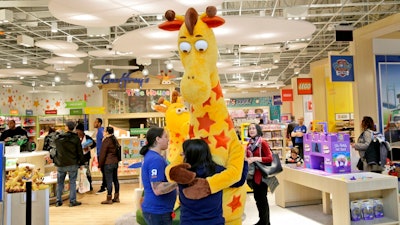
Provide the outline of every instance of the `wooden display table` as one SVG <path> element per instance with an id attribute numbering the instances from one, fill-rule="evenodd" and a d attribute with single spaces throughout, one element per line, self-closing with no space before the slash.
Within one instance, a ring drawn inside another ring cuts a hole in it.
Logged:
<path id="1" fill-rule="evenodd" d="M 333 225 L 382 224 L 400 224 L 399 216 L 398 191 L 398 184 L 397 177 L 367 172 L 344 174 L 330 174 L 323 171 L 303 168 L 296 168 L 284 167 L 284 171 L 277 176 L 280 183 L 275 193 L 275 198 L 276 204 L 282 207 L 286 207 L 320 203 L 322 201 L 324 214 L 333 214 Z M 368 221 L 360 221 L 354 222 L 350 220 L 350 201 L 366 198 L 382 198 L 384 210 L 384 217 Z M 332 206 L 330 206 L 330 199 L 332 199 Z"/>

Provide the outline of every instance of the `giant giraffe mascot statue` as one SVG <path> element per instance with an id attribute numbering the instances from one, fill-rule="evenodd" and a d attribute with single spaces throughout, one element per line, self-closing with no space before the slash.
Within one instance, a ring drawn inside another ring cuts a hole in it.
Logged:
<path id="1" fill-rule="evenodd" d="M 228 112 L 221 89 L 217 67 L 218 50 L 216 40 L 212 28 L 223 25 L 225 21 L 220 17 L 216 16 L 216 7 L 207 7 L 206 12 L 199 15 L 194 8 L 189 8 L 184 16 L 175 15 L 174 11 L 170 10 L 164 15 L 169 20 L 159 25 L 159 28 L 170 31 L 175 31 L 179 30 L 178 41 L 179 55 L 185 70 L 181 82 L 181 93 L 186 102 L 190 103 L 190 119 L 189 134 L 190 138 L 201 138 L 209 144 L 214 161 L 227 169 L 206 179 L 194 178 L 195 174 L 187 169 L 190 165 L 183 163 L 182 159 L 172 162 L 166 170 L 166 174 L 170 179 L 182 184 L 194 184 L 184 190 L 185 197 L 192 199 L 199 199 L 222 190 L 223 194 L 223 211 L 226 224 L 241 224 L 241 217 L 243 213 L 246 199 L 246 187 L 231 188 L 230 186 L 240 180 L 243 172 L 245 151 L 237 137 L 233 124 Z"/>

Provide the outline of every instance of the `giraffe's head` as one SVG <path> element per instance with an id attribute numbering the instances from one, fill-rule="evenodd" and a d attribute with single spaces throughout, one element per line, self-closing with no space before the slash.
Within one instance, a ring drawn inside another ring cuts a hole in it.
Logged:
<path id="1" fill-rule="evenodd" d="M 197 11 L 193 8 L 189 8 L 184 16 L 176 16 L 174 12 L 170 10 L 166 12 L 165 17 L 169 20 L 158 26 L 162 29 L 167 30 L 179 30 L 178 43 L 178 47 L 181 61 L 185 69 L 181 82 L 181 87 L 182 95 L 186 101 L 192 104 L 196 104 L 205 102 L 210 97 L 211 89 L 218 84 L 219 80 L 217 68 L 218 50 L 216 40 L 212 28 L 217 27 L 223 24 L 224 20 L 216 15 L 216 8 L 211 6 L 207 8 L 205 13 L 198 15 Z"/>

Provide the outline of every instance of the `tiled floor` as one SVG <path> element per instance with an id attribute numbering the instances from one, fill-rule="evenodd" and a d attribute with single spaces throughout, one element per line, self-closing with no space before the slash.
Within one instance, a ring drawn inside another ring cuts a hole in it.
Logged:
<path id="1" fill-rule="evenodd" d="M 322 213 L 322 205 L 315 205 L 296 207 L 284 208 L 280 207 L 275 204 L 275 199 L 274 194 L 268 193 L 268 197 L 270 208 L 270 219 L 271 225 L 329 225 L 333 225 L 332 216 L 330 215 L 326 215 Z M 255 224 L 258 220 L 258 213 L 253 195 L 252 193 L 248 193 L 245 209 L 245 220 L 243 221 L 243 225 L 250 225 Z"/>

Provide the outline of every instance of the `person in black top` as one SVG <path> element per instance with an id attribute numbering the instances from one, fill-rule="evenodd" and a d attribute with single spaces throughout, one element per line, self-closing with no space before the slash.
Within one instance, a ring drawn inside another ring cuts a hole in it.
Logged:
<path id="1" fill-rule="evenodd" d="M 15 120 L 9 120 L 8 123 L 8 129 L 3 132 L 0 137 L 0 141 L 7 141 L 8 138 L 11 138 L 15 136 L 15 135 L 26 136 L 27 140 L 28 138 L 27 131 L 26 131 L 19 126 L 17 128 L 16 125 Z"/>
<path id="2" fill-rule="evenodd" d="M 291 137 L 291 134 L 295 127 L 299 125 L 295 122 L 295 116 L 291 116 L 291 122 L 288 124 L 286 136 L 288 141 L 292 141 L 292 146 L 294 146 L 295 141 L 295 137 Z"/>
<path id="3" fill-rule="evenodd" d="M 86 175 L 88 180 L 90 184 L 90 191 L 93 191 L 92 180 L 90 169 L 91 151 L 91 149 L 96 147 L 96 143 L 90 136 L 85 134 L 84 131 L 84 125 L 81 123 L 79 123 L 76 127 L 75 129 L 78 136 L 80 138 L 83 150 L 83 160 L 84 166 L 87 170 L 86 171 Z"/>
<path id="4" fill-rule="evenodd" d="M 67 132 L 59 134 L 55 141 L 56 147 L 56 154 L 54 158 L 54 162 L 57 168 L 57 178 L 56 203 L 56 207 L 63 205 L 62 198 L 62 194 L 64 190 L 64 183 L 67 172 L 69 176 L 70 191 L 69 200 L 70 202 L 69 206 L 72 207 L 81 205 L 81 202 L 76 201 L 76 181 L 79 167 L 83 168 L 83 151 L 82 147 L 81 142 L 77 134 L 73 131 L 75 128 L 75 122 L 69 120 L 66 124 L 66 128 Z"/>

